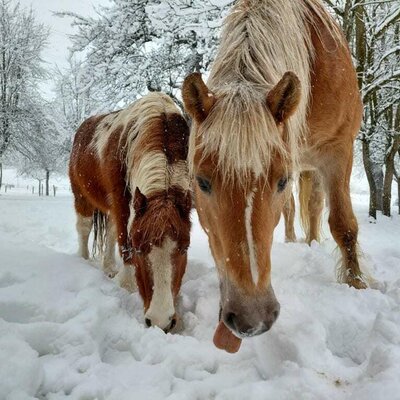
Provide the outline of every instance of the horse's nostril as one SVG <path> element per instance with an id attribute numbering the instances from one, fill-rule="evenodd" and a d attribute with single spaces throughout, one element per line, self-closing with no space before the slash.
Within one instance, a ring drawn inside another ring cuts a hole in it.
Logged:
<path id="1" fill-rule="evenodd" d="M 225 322 L 229 327 L 234 329 L 235 327 L 235 323 L 236 315 L 234 313 L 230 312 L 226 314 Z"/>
<path id="2" fill-rule="evenodd" d="M 269 331 L 271 328 L 273 324 L 273 322 L 271 321 L 267 322 L 265 322 L 264 325 L 265 328 L 264 331 Z"/>
<path id="3" fill-rule="evenodd" d="M 279 311 L 277 310 L 273 312 L 273 317 L 274 323 L 276 321 L 279 315 Z"/>
<path id="4" fill-rule="evenodd" d="M 169 329 L 171 330 L 175 327 L 177 322 L 176 319 L 177 318 L 173 318 L 171 321 L 171 323 Z"/>
<path id="5" fill-rule="evenodd" d="M 151 320 L 147 318 L 146 317 L 145 322 L 147 326 L 147 327 L 151 327 L 152 323 L 151 325 Z"/>

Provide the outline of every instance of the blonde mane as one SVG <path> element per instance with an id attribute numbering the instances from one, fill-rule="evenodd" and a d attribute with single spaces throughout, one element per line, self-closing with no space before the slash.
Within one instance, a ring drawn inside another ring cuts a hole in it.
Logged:
<path id="1" fill-rule="evenodd" d="M 252 172 L 257 176 L 267 172 L 273 155 L 277 153 L 296 167 L 300 140 L 307 132 L 307 113 L 310 95 L 310 70 L 313 57 L 313 49 L 309 24 L 315 22 L 315 15 L 329 28 L 335 38 L 340 37 L 338 29 L 329 15 L 324 9 L 319 0 L 239 0 L 225 21 L 220 44 L 207 84 L 218 100 L 207 118 L 198 129 L 197 142 L 193 136 L 190 143 L 190 160 L 192 161 L 197 147 L 206 156 L 214 153 L 218 155 L 219 169 L 226 179 L 245 177 Z M 302 91 L 301 101 L 296 112 L 286 124 L 284 139 L 266 105 L 267 93 L 274 87 L 287 71 L 293 71 L 300 79 Z"/>
<path id="2" fill-rule="evenodd" d="M 157 92 L 151 92 L 121 111 L 107 115 L 98 126 L 92 144 L 96 148 L 99 158 L 103 157 L 107 144 L 114 132 L 119 132 L 118 142 L 121 155 L 123 155 L 126 168 L 126 181 L 132 193 L 138 188 L 146 197 L 153 193 L 166 190 L 173 185 L 179 187 L 186 191 L 190 188 L 186 161 L 180 160 L 170 164 L 163 148 L 164 123 L 167 114 L 182 114 L 170 97 L 163 93 Z"/>
<path id="3" fill-rule="evenodd" d="M 158 191 L 164 191 L 173 186 L 181 187 L 186 192 L 189 188 L 189 180 L 186 160 L 180 160 L 170 165 L 162 145 L 163 141 L 154 139 L 154 132 L 162 125 L 162 130 L 158 129 L 159 134 L 164 135 L 164 122 L 167 114 L 177 114 L 181 115 L 181 113 L 171 98 L 165 94 L 158 92 L 154 92 L 145 96 L 134 104 L 131 113 L 131 117 L 135 122 L 131 129 L 127 132 L 124 138 L 126 149 L 127 180 L 130 184 L 131 189 L 136 186 L 146 196 Z"/>

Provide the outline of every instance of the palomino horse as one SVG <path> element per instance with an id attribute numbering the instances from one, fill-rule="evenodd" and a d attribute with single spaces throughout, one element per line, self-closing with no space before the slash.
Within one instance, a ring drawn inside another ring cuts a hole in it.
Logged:
<path id="1" fill-rule="evenodd" d="M 362 111 L 356 76 L 348 47 L 339 29 L 319 0 L 238 0 L 225 22 L 219 49 L 206 86 L 198 72 L 185 78 L 182 90 L 185 108 L 194 121 L 189 146 L 189 163 L 197 183 L 195 190 L 196 206 L 202 226 L 208 235 L 212 252 L 219 273 L 221 296 L 221 319 L 228 328 L 239 336 L 253 336 L 269 330 L 279 315 L 280 307 L 271 285 L 271 249 L 273 232 L 289 194 L 290 183 L 294 172 L 307 170 L 314 177 L 308 181 L 312 191 L 321 185 L 320 178 L 329 200 L 330 211 L 329 223 L 332 234 L 342 253 L 340 275 L 347 284 L 356 288 L 365 288 L 357 254 L 357 222 L 352 209 L 349 186 L 353 155 L 353 142 L 360 127 Z M 311 241 L 321 212 L 322 196 L 317 196 L 304 213 L 308 216 Z"/>
<path id="2" fill-rule="evenodd" d="M 160 93 L 151 93 L 123 110 L 105 115 L 91 117 L 82 124 L 76 134 L 71 155 L 69 173 L 75 199 L 80 255 L 85 258 L 89 257 L 88 240 L 95 214 L 100 212 L 108 216 L 103 264 L 103 270 L 110 276 L 115 274 L 114 250 L 116 240 L 125 265 L 118 275 L 121 285 L 131 291 L 135 288 L 135 278 L 144 304 L 146 324 L 158 326 L 166 331 L 172 329 L 176 323 L 175 303 L 181 284 L 187 261 L 187 251 L 190 239 L 190 221 L 191 199 L 187 161 L 189 129 L 179 110 L 167 95 Z"/>

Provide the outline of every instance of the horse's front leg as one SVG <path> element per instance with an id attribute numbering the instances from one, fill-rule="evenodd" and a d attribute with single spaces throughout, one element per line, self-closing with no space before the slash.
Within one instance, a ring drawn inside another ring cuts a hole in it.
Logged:
<path id="1" fill-rule="evenodd" d="M 137 287 L 135 273 L 135 266 L 126 261 L 124 261 L 124 263 L 115 278 L 119 285 L 123 288 L 132 293 L 136 292 L 137 291 Z"/>
<path id="2" fill-rule="evenodd" d="M 81 214 L 77 211 L 77 220 L 76 225 L 78 236 L 78 242 L 79 246 L 78 255 L 85 259 L 89 259 L 89 250 L 88 246 L 89 236 L 92 229 L 93 224 L 93 220 L 92 216 L 86 217 Z"/>
<path id="3" fill-rule="evenodd" d="M 102 261 L 102 265 L 103 271 L 108 277 L 113 278 L 117 273 L 115 257 L 116 229 L 115 225 L 112 220 L 110 215 L 107 222 L 106 232 L 106 236 L 105 247 Z"/>
<path id="4" fill-rule="evenodd" d="M 90 233 L 92 229 L 93 225 L 93 218 L 94 208 L 90 204 L 84 197 L 80 191 L 73 184 L 72 186 L 74 194 L 74 203 L 76 214 L 76 226 L 78 237 L 78 242 L 79 246 L 78 255 L 85 259 L 89 259 L 89 249 L 88 245 Z"/>
<path id="5" fill-rule="evenodd" d="M 340 157 L 336 155 L 336 162 L 327 163 L 323 171 L 329 197 L 329 202 L 330 212 L 328 220 L 331 232 L 341 251 L 342 258 L 338 271 L 338 280 L 358 289 L 362 289 L 368 287 L 364 281 L 362 272 L 359 265 L 357 244 L 358 230 L 358 224 L 353 211 L 350 195 L 350 178 L 352 167 L 352 159 L 353 155 L 351 151 L 347 158 L 341 162 Z"/>
<path id="6" fill-rule="evenodd" d="M 116 201 L 113 203 L 119 207 L 114 206 L 112 212 L 115 223 L 115 233 L 121 258 L 123 259 L 123 265 L 118 272 L 115 279 L 121 287 L 131 292 L 137 291 L 135 272 L 135 267 L 132 262 L 132 249 L 128 234 L 128 223 L 130 212 L 129 203 L 127 200 L 118 202 Z"/>

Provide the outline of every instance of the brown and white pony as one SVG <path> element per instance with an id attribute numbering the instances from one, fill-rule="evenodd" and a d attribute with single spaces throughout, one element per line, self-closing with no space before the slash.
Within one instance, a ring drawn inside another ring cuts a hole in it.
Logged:
<path id="1" fill-rule="evenodd" d="M 366 288 L 357 257 L 358 225 L 352 209 L 349 186 L 353 157 L 353 142 L 360 127 L 362 111 L 356 76 L 348 47 L 341 32 L 319 0 L 239 0 L 226 20 L 219 49 L 206 86 L 198 72 L 185 78 L 182 90 L 185 108 L 193 119 L 193 128 L 189 146 L 189 162 L 197 183 L 195 190 L 196 206 L 202 226 L 208 235 L 211 248 L 219 273 L 221 296 L 221 319 L 230 330 L 240 336 L 253 336 L 269 330 L 279 315 L 280 307 L 271 285 L 271 249 L 274 229 L 278 222 L 285 203 L 290 197 L 290 184 L 295 172 L 308 171 L 310 191 L 315 192 L 322 184 L 328 197 L 330 208 L 329 223 L 332 234 L 342 253 L 340 276 L 347 284 L 356 288 Z M 307 201 L 308 241 L 315 240 L 324 198 L 318 195 L 311 201 Z"/>
<path id="2" fill-rule="evenodd" d="M 160 93 L 151 93 L 121 111 L 89 118 L 81 125 L 76 134 L 70 159 L 69 174 L 75 199 L 80 255 L 84 258 L 89 258 L 88 239 L 96 214 L 100 212 L 108 216 L 103 263 L 103 270 L 110 276 L 115 275 L 115 240 L 125 265 L 118 275 L 121 286 L 133 291 L 135 287 L 135 277 L 144 304 L 146 325 L 157 326 L 166 331 L 172 329 L 176 323 L 175 303 L 181 284 L 187 261 L 187 251 L 190 239 L 190 218 L 191 200 L 187 160 L 189 129 L 185 120 L 174 103 L 167 95 Z"/>

